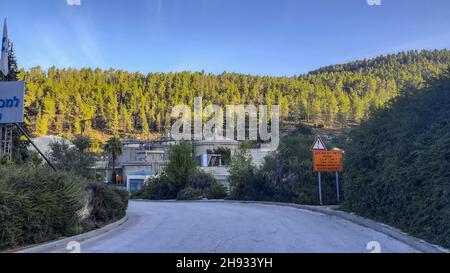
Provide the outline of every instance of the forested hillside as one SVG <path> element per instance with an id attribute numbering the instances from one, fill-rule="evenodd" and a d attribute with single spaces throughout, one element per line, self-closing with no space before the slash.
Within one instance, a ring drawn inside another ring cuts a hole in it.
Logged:
<path id="1" fill-rule="evenodd" d="M 281 104 L 282 114 L 311 123 L 345 127 L 359 122 L 367 117 L 371 110 L 378 107 L 399 94 L 399 90 L 406 86 L 419 86 L 428 78 L 445 70 L 450 65 L 450 50 L 437 51 L 407 52 L 341 65 L 327 67 L 299 77 L 266 77 L 227 73 L 216 75 L 199 72 L 159 73 L 145 75 L 117 70 L 83 69 L 61 69 L 51 68 L 45 72 L 39 67 L 20 71 L 19 78 L 27 82 L 26 103 L 26 118 L 29 129 L 36 135 L 55 134 L 69 136 L 80 133 L 83 127 L 86 133 L 98 138 L 114 134 L 132 137 L 147 137 L 154 133 L 163 133 L 170 128 L 171 121 L 170 114 L 173 106 L 182 103 L 192 104 L 194 96 L 202 96 L 205 104 L 212 102 L 219 105 L 234 104 Z"/>

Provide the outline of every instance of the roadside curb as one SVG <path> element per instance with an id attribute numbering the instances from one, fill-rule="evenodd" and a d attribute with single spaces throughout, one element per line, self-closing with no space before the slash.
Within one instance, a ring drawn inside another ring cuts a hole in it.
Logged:
<path id="1" fill-rule="evenodd" d="M 130 201 L 149 202 L 165 202 L 169 203 L 174 202 L 199 202 L 222 203 L 232 203 L 269 205 L 276 206 L 288 207 L 306 210 L 340 218 L 384 234 L 405 244 L 410 246 L 423 253 L 450 253 L 450 251 L 440 246 L 431 244 L 421 239 L 412 236 L 400 230 L 385 224 L 359 216 L 355 214 L 337 210 L 338 206 L 319 207 L 319 206 L 302 205 L 289 203 L 282 203 L 263 201 L 245 201 L 223 200 L 210 200 L 188 201 L 165 200 L 159 201 L 136 199 Z"/>
<path id="2" fill-rule="evenodd" d="M 55 241 L 38 245 L 30 246 L 13 251 L 11 253 L 23 253 L 21 254 L 30 253 L 51 253 L 56 251 L 60 253 L 65 250 L 67 245 L 71 242 L 75 241 L 80 243 L 89 239 L 99 236 L 112 230 L 122 225 L 128 221 L 129 218 L 127 214 L 126 216 L 119 220 L 115 222 L 101 228 L 85 233 L 71 237 L 69 237 Z"/>

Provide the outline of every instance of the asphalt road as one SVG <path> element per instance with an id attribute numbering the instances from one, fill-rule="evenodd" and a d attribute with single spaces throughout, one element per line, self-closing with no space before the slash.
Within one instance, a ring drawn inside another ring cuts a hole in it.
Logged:
<path id="1" fill-rule="evenodd" d="M 228 253 L 232 252 L 259 253 L 350 252 L 368 253 L 367 244 L 379 244 L 381 252 L 416 252 L 416 250 L 386 235 L 337 217 L 295 208 L 267 205 L 231 203 L 179 202 L 130 202 L 129 213 L 129 221 L 115 229 L 100 236 L 81 243 L 81 253 L 108 253 L 125 252 L 152 253 L 156 252 L 173 253 L 185 252 L 190 253 Z"/>

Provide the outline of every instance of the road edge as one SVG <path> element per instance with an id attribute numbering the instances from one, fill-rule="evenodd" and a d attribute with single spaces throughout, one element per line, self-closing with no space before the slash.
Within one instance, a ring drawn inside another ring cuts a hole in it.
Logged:
<path id="1" fill-rule="evenodd" d="M 303 209 L 328 215 L 337 217 L 384 234 L 416 249 L 421 252 L 428 253 L 449 253 L 448 250 L 440 246 L 431 244 L 422 239 L 417 238 L 389 225 L 356 215 L 357 214 L 336 210 L 337 206 L 331 207 L 323 207 L 303 205 L 287 203 L 265 202 L 241 201 L 232 201 L 239 203 L 251 203 L 269 205 L 273 205 L 297 208 L 299 209 Z"/>
<path id="2" fill-rule="evenodd" d="M 448 253 L 450 251 L 440 246 L 429 243 L 422 239 L 415 237 L 389 225 L 356 215 L 356 214 L 334 209 L 338 207 L 320 207 L 285 203 L 263 202 L 256 202 L 256 203 L 268 205 L 274 205 L 290 207 L 307 210 L 337 217 L 384 234 L 390 237 L 414 248 L 421 252 L 428 253 Z"/>
<path id="3" fill-rule="evenodd" d="M 326 215 L 333 216 L 349 221 L 353 223 L 373 230 L 384 234 L 409 246 L 423 253 L 450 253 L 450 251 L 440 246 L 429 243 L 422 239 L 417 238 L 389 225 L 359 216 L 353 213 L 346 212 L 337 210 L 338 206 L 316 206 L 304 205 L 289 203 L 284 203 L 264 201 L 251 201 L 229 200 L 205 200 L 189 201 L 163 200 L 159 201 L 139 199 L 130 200 L 130 201 L 147 202 L 206 202 L 215 203 L 219 202 L 226 203 L 256 204 L 289 207 L 311 211 L 321 213 Z"/>
<path id="4" fill-rule="evenodd" d="M 50 242 L 34 245 L 28 246 L 10 252 L 13 253 L 25 254 L 30 253 L 44 253 L 53 252 L 58 249 L 62 250 L 66 249 L 67 244 L 73 241 L 81 243 L 84 241 L 91 239 L 104 234 L 124 224 L 129 220 L 129 216 L 127 215 L 117 221 L 107 225 L 101 228 L 90 231 L 85 233 L 70 237 L 65 238 Z"/>

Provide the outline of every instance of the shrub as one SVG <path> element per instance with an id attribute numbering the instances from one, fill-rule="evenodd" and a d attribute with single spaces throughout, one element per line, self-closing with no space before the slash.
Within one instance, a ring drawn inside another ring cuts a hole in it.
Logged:
<path id="1" fill-rule="evenodd" d="M 273 195 L 270 189 L 268 181 L 257 169 L 252 163 L 251 157 L 247 150 L 243 149 L 239 149 L 233 157 L 229 168 L 230 174 L 229 178 L 230 186 L 230 198 L 240 200 L 254 200 L 252 201 L 270 200 Z"/>
<path id="2" fill-rule="evenodd" d="M 270 201 L 296 203 L 316 205 L 319 203 L 317 180 L 317 175 L 313 173 L 313 168 L 312 155 L 310 151 L 310 145 L 314 139 L 312 136 L 304 135 L 293 137 L 285 137 L 281 140 L 280 145 L 277 151 L 266 157 L 264 164 L 260 169 L 256 168 L 252 163 L 249 153 L 245 150 L 240 150 L 233 156 L 230 168 L 230 175 L 229 179 L 231 188 L 230 198 L 241 200 Z M 327 174 L 322 174 L 322 180 L 324 203 L 329 204 L 337 203 L 336 196 L 335 175 Z"/>
<path id="3" fill-rule="evenodd" d="M 194 188 L 200 190 L 204 192 L 212 186 L 212 185 L 216 183 L 216 181 L 214 177 L 210 174 L 204 172 L 200 172 L 200 171 L 195 173 L 189 177 L 188 187 Z"/>
<path id="4" fill-rule="evenodd" d="M 158 200 L 162 200 L 175 199 L 177 196 L 177 192 L 171 189 L 167 176 L 163 174 L 159 177 L 153 178 L 148 180 L 144 185 L 141 191 L 133 194 L 132 197 L 134 199 L 143 199 Z"/>
<path id="5" fill-rule="evenodd" d="M 110 188 L 103 184 L 96 182 L 89 182 L 74 174 L 65 172 L 55 172 L 50 169 L 39 166 L 25 165 L 21 166 L 5 166 L 0 168 L 0 249 L 30 244 L 34 244 L 56 239 L 63 237 L 77 234 L 83 231 L 118 219 L 124 216 L 127 208 L 128 194 L 117 189 Z"/>
<path id="6" fill-rule="evenodd" d="M 211 199 L 224 199 L 227 197 L 227 193 L 225 187 L 221 184 L 217 182 L 210 186 L 206 193 L 206 198 Z"/>
<path id="7" fill-rule="evenodd" d="M 198 200 L 203 198 L 203 192 L 199 189 L 197 189 L 192 187 L 188 187 L 178 192 L 177 196 L 177 200 Z"/>
<path id="8" fill-rule="evenodd" d="M 445 78 L 431 82 L 422 90 L 410 90 L 394 101 L 386 108 L 378 111 L 366 122 L 351 133 L 351 140 L 346 150 L 345 166 L 347 182 L 344 189 L 346 197 L 345 208 L 356 213 L 397 227 L 409 233 L 450 248 L 450 121 L 450 75 Z"/>
<path id="9" fill-rule="evenodd" d="M 25 196 L 11 193 L 2 189 L 0 192 L 0 249 L 23 244 L 27 242 L 27 224 L 25 223 L 25 219 L 31 220 L 34 218 L 31 209 L 32 206 L 30 201 Z"/>
<path id="10" fill-rule="evenodd" d="M 157 178 L 153 178 L 146 182 L 142 190 L 132 195 L 132 199 L 168 200 L 168 199 L 189 200 L 196 200 L 204 198 L 215 199 L 224 199 L 227 195 L 226 190 L 222 185 L 218 183 L 212 175 L 202 172 L 196 172 L 189 177 L 186 187 L 178 191 L 171 189 L 168 177 L 164 174 Z"/>
<path id="11" fill-rule="evenodd" d="M 310 146 L 314 139 L 312 136 L 297 136 L 293 137 L 287 137 L 283 138 L 277 151 L 266 158 L 261 171 L 269 181 L 269 185 L 273 194 L 270 200 L 281 202 L 289 202 L 305 204 L 318 205 L 319 201 L 318 195 L 317 174 L 313 173 L 313 164 Z M 335 174 L 330 174 L 322 173 L 322 185 L 324 204 L 337 204 L 335 178 Z"/>
<path id="12" fill-rule="evenodd" d="M 92 209 L 89 219 L 84 223 L 85 227 L 89 229 L 93 227 L 98 227 L 108 223 L 112 222 L 121 218 L 125 216 L 128 204 L 128 193 L 121 189 L 111 187 L 105 184 L 97 182 L 90 182 L 87 187 L 87 191 L 91 193 L 90 202 L 89 202 Z"/>
<path id="13" fill-rule="evenodd" d="M 63 236 L 70 235 L 75 225 L 79 224 L 80 220 L 77 214 L 83 206 L 83 185 L 76 177 L 63 172 L 53 172 L 46 168 L 41 168 L 31 169 L 23 167 L 0 167 L 0 248 L 8 247 L 32 243 L 36 243 L 59 238 Z"/>
<path id="14" fill-rule="evenodd" d="M 244 179 L 239 179 L 233 178 L 232 186 L 230 193 L 230 199 L 238 200 L 253 201 L 273 201 L 273 192 L 268 182 L 268 180 L 261 172 L 249 170 L 245 172 L 247 174 Z"/>

